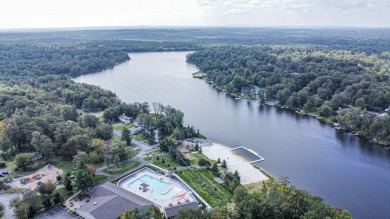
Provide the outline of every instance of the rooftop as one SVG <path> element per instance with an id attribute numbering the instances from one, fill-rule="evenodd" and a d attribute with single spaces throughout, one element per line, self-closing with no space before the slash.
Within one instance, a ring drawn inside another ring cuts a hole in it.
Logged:
<path id="1" fill-rule="evenodd" d="M 104 184 L 97 186 L 89 193 L 92 197 L 90 201 L 82 205 L 77 211 L 80 215 L 86 218 L 107 219 L 118 218 L 123 211 L 128 210 L 132 210 L 136 208 L 140 208 L 150 206 L 154 204 L 146 199 L 117 186 L 109 182 L 104 183 Z"/>
<path id="2" fill-rule="evenodd" d="M 198 203 L 194 202 L 189 202 L 191 203 L 180 204 L 175 206 L 169 207 L 164 208 L 165 212 L 167 218 L 173 217 L 177 215 L 178 215 L 179 211 L 184 208 L 197 209 L 199 208 Z"/>

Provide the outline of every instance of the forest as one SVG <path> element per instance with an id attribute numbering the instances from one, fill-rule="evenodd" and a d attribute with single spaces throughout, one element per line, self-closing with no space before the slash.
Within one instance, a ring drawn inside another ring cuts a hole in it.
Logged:
<path id="1" fill-rule="evenodd" d="M 201 71 L 207 73 L 207 80 L 218 88 L 237 97 L 242 97 L 259 100 L 264 103 L 268 101 L 277 101 L 276 106 L 285 107 L 319 116 L 330 122 L 339 122 L 346 130 L 356 132 L 356 133 L 381 144 L 390 145 L 390 119 L 387 115 L 378 117 L 378 112 L 384 112 L 390 107 L 390 52 L 369 55 L 363 52 L 355 52 L 347 50 L 332 50 L 314 46 L 218 46 L 208 48 L 191 54 L 187 57 L 187 61 L 197 65 Z"/>

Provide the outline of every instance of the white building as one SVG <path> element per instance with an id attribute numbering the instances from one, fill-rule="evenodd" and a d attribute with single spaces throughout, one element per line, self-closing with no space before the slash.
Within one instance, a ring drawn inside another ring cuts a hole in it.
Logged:
<path id="1" fill-rule="evenodd" d="M 132 117 L 128 117 L 124 114 L 126 113 L 124 113 L 118 117 L 119 120 L 126 125 L 127 124 L 132 123 L 133 119 Z"/>

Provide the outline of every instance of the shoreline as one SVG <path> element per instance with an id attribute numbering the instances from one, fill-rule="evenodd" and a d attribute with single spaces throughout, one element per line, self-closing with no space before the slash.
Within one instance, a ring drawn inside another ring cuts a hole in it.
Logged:
<path id="1" fill-rule="evenodd" d="M 228 171 L 235 173 L 236 169 L 239 173 L 241 178 L 241 184 L 245 186 L 251 184 L 265 181 L 269 179 L 269 177 L 253 165 L 245 158 L 233 152 L 231 147 L 221 144 L 210 141 L 211 145 L 206 146 L 202 145 L 202 153 L 207 157 L 212 160 L 218 160 L 219 157 L 221 160 L 226 160 L 227 166 Z"/>
<path id="2" fill-rule="evenodd" d="M 284 109 L 293 111 L 297 114 L 307 116 L 313 117 L 314 118 L 321 122 L 323 122 L 329 125 L 330 127 L 335 128 L 339 131 L 342 131 L 347 133 L 351 133 L 355 136 L 366 141 L 370 144 L 374 143 L 375 144 L 385 149 L 389 147 L 390 147 L 390 145 L 383 144 L 379 142 L 376 141 L 376 139 L 370 139 L 365 136 L 361 135 L 356 132 L 347 131 L 347 130 L 340 126 L 335 125 L 335 123 L 326 118 L 322 117 L 323 116 L 316 115 L 311 112 L 306 112 L 286 107 L 287 106 L 279 106 L 277 105 L 277 101 L 265 101 L 265 103 L 260 103 L 258 104 L 270 106 L 280 109 Z M 257 100 L 253 99 L 251 99 L 238 97 L 234 94 L 226 92 L 226 90 L 221 88 L 221 87 L 216 86 L 213 81 L 209 81 L 205 79 L 201 79 L 206 81 L 205 82 L 210 85 L 218 91 L 223 92 L 227 95 L 236 99 L 237 100 L 245 100 L 254 102 L 258 102 Z"/>

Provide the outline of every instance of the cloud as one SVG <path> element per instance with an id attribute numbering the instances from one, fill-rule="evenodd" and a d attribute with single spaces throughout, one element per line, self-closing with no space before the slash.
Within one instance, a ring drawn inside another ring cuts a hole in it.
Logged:
<path id="1" fill-rule="evenodd" d="M 244 14 L 248 13 L 248 11 L 244 9 L 241 9 L 238 8 L 234 9 L 228 9 L 225 13 L 229 15 L 235 15 Z"/>
<path id="2" fill-rule="evenodd" d="M 279 12 L 300 11 L 304 12 L 311 11 L 313 12 L 318 11 L 338 12 L 353 11 L 357 12 L 358 11 L 364 12 L 365 11 L 386 11 L 390 12 L 390 2 L 386 0 L 230 0 L 226 1 L 220 0 L 199 0 L 200 5 L 209 7 L 211 6 L 227 14 L 235 14 L 226 12 L 268 11 Z"/>

